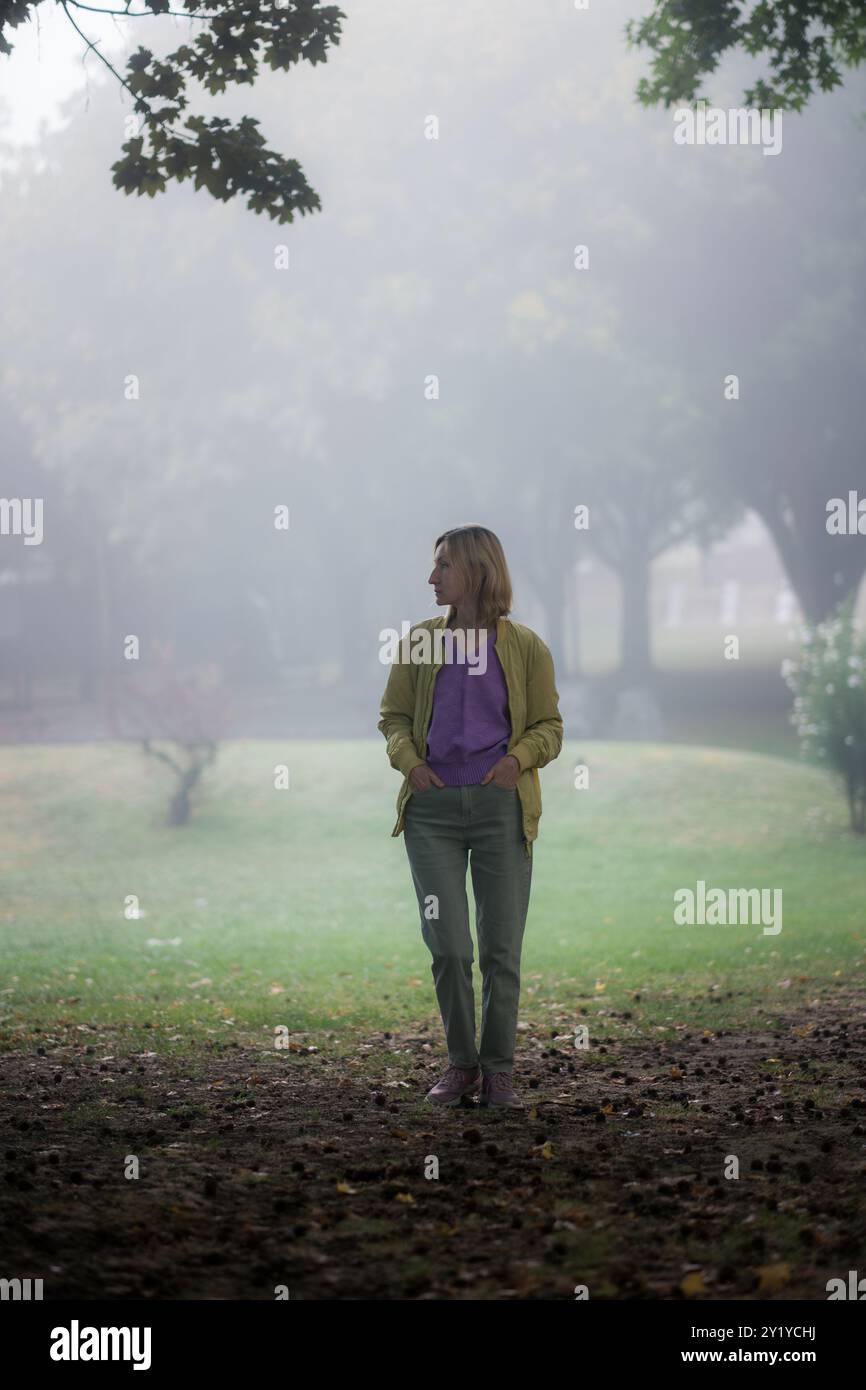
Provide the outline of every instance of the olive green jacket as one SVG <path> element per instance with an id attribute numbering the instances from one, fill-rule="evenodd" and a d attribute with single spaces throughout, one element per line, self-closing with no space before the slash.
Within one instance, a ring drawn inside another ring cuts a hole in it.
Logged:
<path id="1" fill-rule="evenodd" d="M 537 837 L 542 807 L 538 770 L 557 757 L 563 744 L 563 722 L 559 712 L 553 661 L 548 647 L 531 629 L 502 616 L 497 623 L 496 651 L 505 675 L 512 732 L 507 752 L 518 760 L 521 770 L 517 784 L 522 810 L 526 853 L 531 854 L 531 844 Z M 442 662 L 414 663 L 407 659 L 413 632 L 418 628 L 445 628 L 448 616 L 441 616 L 413 625 L 400 644 L 401 660 L 392 664 L 380 707 L 379 729 L 386 739 L 390 764 L 404 775 L 396 805 L 398 818 L 391 836 L 398 836 L 404 828 L 405 807 L 412 792 L 408 774 L 426 761 L 427 736 L 432 714 L 434 685 Z"/>

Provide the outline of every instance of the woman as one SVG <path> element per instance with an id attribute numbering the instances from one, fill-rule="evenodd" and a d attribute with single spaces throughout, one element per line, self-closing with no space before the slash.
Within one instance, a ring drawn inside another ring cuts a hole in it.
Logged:
<path id="1" fill-rule="evenodd" d="M 414 625 L 404 639 L 382 698 L 378 728 L 386 738 L 389 761 L 404 774 L 393 836 L 405 829 L 405 840 L 447 1044 L 450 1066 L 426 1098 L 438 1104 L 457 1105 L 476 1093 L 482 1105 L 522 1106 L 511 1083 L 520 985 L 520 957 L 531 883 L 532 843 L 537 836 L 541 805 L 538 770 L 560 753 L 563 733 L 551 653 L 534 631 L 507 618 L 512 606 L 511 580 L 498 536 L 480 525 L 467 525 L 445 532 L 436 541 L 430 582 L 437 602 L 448 614 Z M 481 1033 L 477 1048 L 472 971 L 473 952 L 466 888 L 467 862 L 472 873 L 482 988 Z"/>

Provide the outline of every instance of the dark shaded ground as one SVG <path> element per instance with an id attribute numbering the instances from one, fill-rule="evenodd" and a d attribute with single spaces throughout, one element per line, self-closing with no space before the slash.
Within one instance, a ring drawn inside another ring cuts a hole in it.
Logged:
<path id="1" fill-rule="evenodd" d="M 842 985 L 774 1017 L 772 1031 L 687 1033 L 664 1043 L 634 1035 L 577 1053 L 570 1041 L 523 1034 L 515 1081 L 528 1106 L 524 1112 L 433 1108 L 422 1097 L 444 1068 L 439 1034 L 363 1038 L 348 1059 L 294 1046 L 280 1053 L 232 1046 L 175 1057 L 140 1054 L 123 1059 L 92 1043 L 3 1053 L 0 1277 L 44 1278 L 44 1298 L 273 1298 L 276 1285 L 287 1285 L 291 1298 L 569 1299 L 585 1283 L 591 1298 L 826 1299 L 826 1280 L 866 1266 L 866 991 Z M 141 1159 L 138 1181 L 122 1175 L 129 1154 Z M 724 1178 L 725 1158 L 739 1156 L 739 1181 Z M 439 1159 L 438 1181 L 423 1176 L 429 1155 Z"/>

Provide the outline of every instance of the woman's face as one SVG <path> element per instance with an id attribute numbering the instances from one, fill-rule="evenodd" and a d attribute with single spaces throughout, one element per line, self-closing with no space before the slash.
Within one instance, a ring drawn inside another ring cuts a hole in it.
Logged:
<path id="1" fill-rule="evenodd" d="M 434 558 L 434 566 L 428 581 L 434 587 L 435 601 L 438 605 L 459 605 L 463 596 L 462 587 L 458 577 L 448 558 L 444 542 L 437 547 Z"/>

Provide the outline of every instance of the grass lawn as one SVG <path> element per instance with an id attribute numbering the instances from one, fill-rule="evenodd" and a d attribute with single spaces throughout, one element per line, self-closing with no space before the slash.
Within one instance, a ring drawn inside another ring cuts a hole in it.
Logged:
<path id="1" fill-rule="evenodd" d="M 301 742 L 243 741 L 225 745 L 199 796 L 194 820 L 181 830 L 163 826 L 170 775 L 130 745 L 39 745 L 5 749 L 0 805 L 2 854 L 0 1048 L 44 1038 L 99 1042 L 103 1032 L 158 1053 L 232 1040 L 273 1049 L 278 1026 L 336 1052 L 351 1048 L 357 1031 L 388 1030 L 423 1020 L 440 1028 L 403 839 L 391 837 L 400 778 L 387 764 L 383 740 Z M 849 832 L 841 790 L 827 773 L 780 758 L 701 746 L 573 743 L 541 774 L 544 804 L 523 957 L 522 1025 L 566 1033 L 591 1016 L 595 1032 L 644 1024 L 663 1035 L 677 1026 L 735 1027 L 809 996 L 818 983 L 851 979 L 862 970 L 866 937 L 866 843 Z M 778 935 L 764 934 L 760 925 L 676 926 L 673 919 L 673 892 L 701 879 L 710 887 L 782 889 L 784 926 Z M 573 766 L 580 760 L 590 767 L 590 790 L 573 789 Z M 274 766 L 290 767 L 291 790 L 274 791 Z M 128 920 L 123 904 L 136 896 L 143 916 Z"/>

